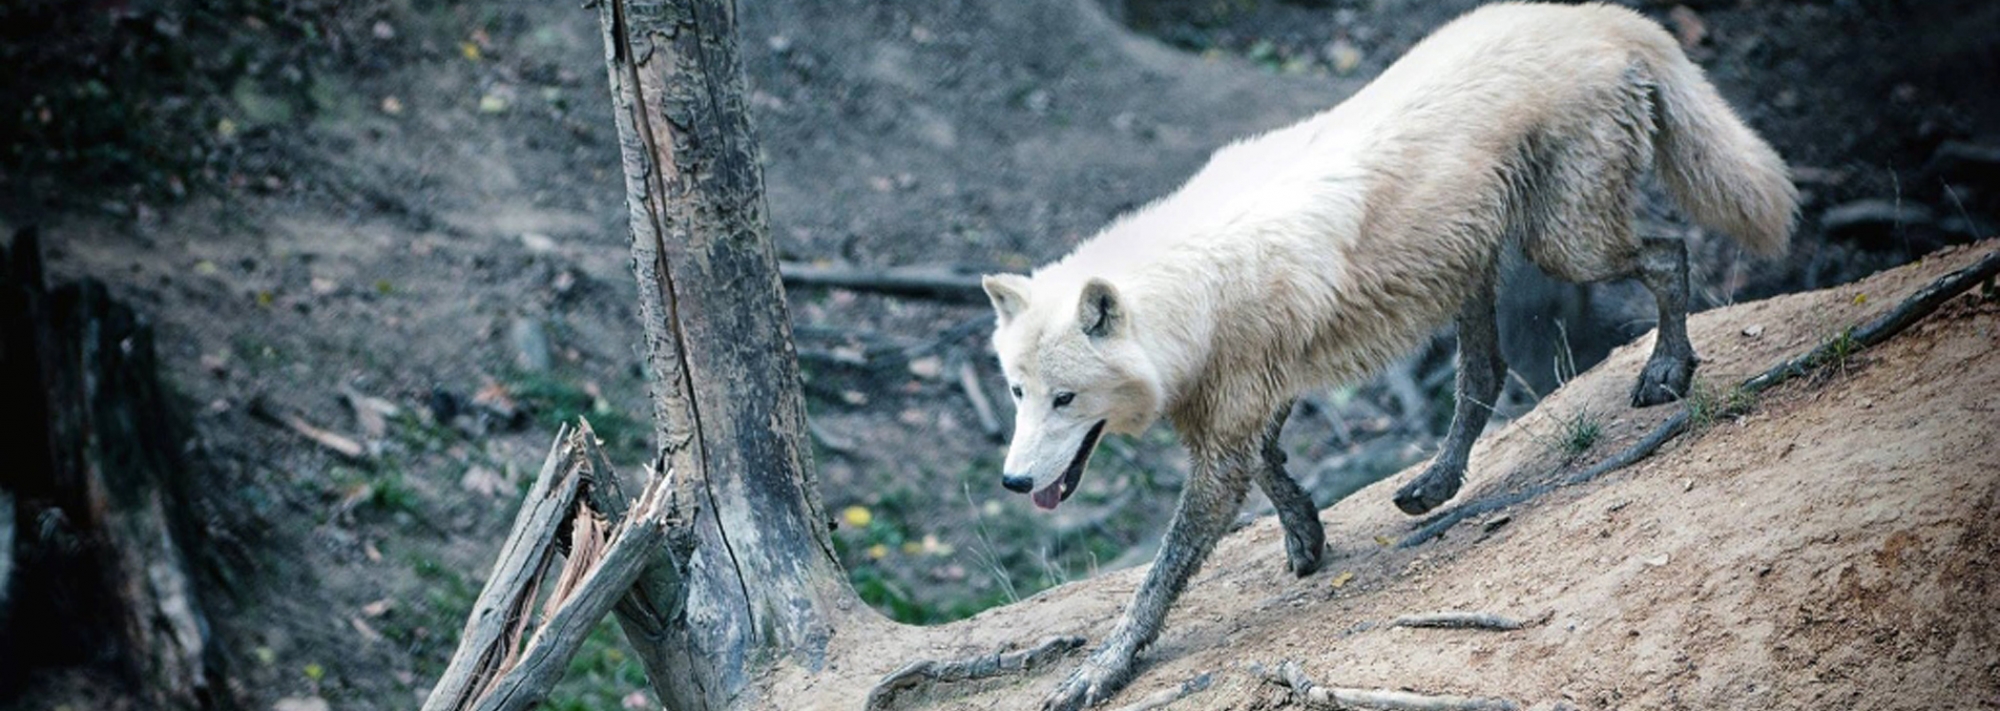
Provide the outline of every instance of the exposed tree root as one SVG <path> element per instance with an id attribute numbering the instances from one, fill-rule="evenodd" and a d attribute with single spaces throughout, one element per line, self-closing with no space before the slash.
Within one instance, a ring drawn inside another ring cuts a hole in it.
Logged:
<path id="1" fill-rule="evenodd" d="M 1398 616 L 1392 620 L 1391 625 L 1398 627 L 1427 628 L 1476 629 L 1499 631 L 1509 631 L 1521 629 L 1525 623 L 1514 619 L 1490 613 L 1451 611 L 1425 614 L 1414 614 Z"/>
<path id="2" fill-rule="evenodd" d="M 1309 709 L 1370 709 L 1378 711 L 1514 711 L 1519 705 L 1505 699 L 1441 695 L 1435 696 L 1402 691 L 1364 689 L 1320 686 L 1312 681 L 1297 662 L 1285 659 L 1275 670 L 1253 665 L 1249 671 L 1266 681 L 1290 688 L 1295 698 Z"/>
<path id="3" fill-rule="evenodd" d="M 1901 302 L 1896 308 L 1863 325 L 1851 329 L 1804 354 L 1788 360 L 1741 382 L 1737 387 L 1742 393 L 1753 394 L 1835 363 L 1857 351 L 1880 344 L 1922 319 L 1952 298 L 2000 274 L 2000 250 L 1995 250 L 1972 264 L 1937 279 Z M 1582 483 L 1645 459 L 1666 442 L 1689 430 L 1690 414 L 1684 407 L 1649 433 L 1645 438 L 1595 466 L 1552 482 L 1464 504 L 1422 521 L 1416 531 L 1399 542 L 1398 548 L 1411 548 L 1437 538 L 1462 521 L 1530 500 L 1556 489 Z"/>
<path id="4" fill-rule="evenodd" d="M 1136 702 L 1120 708 L 1116 711 L 1153 711 L 1164 708 L 1175 702 L 1188 696 L 1206 690 L 1212 685 L 1213 677 L 1212 673 L 1203 673 L 1180 684 L 1154 692 Z"/>
<path id="5" fill-rule="evenodd" d="M 1000 650 L 990 654 L 950 660 L 924 660 L 911 663 L 887 675 L 871 689 L 864 708 L 870 711 L 881 711 L 893 708 L 901 694 L 942 684 L 981 680 L 1008 674 L 1030 673 L 1082 646 L 1086 640 L 1076 636 L 1055 636 L 1044 639 L 1035 646 L 1024 650 L 1010 651 Z"/>

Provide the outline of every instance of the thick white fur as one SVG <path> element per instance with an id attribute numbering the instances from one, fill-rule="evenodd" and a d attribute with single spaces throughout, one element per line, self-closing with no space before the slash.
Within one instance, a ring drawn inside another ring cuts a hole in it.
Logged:
<path id="1" fill-rule="evenodd" d="M 1132 433 L 1167 415 L 1189 446 L 1253 440 L 1275 408 L 1305 389 L 1361 376 L 1402 354 L 1451 318 L 1494 264 L 1503 242 L 1515 238 L 1542 268 L 1577 282 L 1629 276 L 1640 245 L 1630 232 L 1630 201 L 1639 173 L 1651 168 L 1690 217 L 1762 254 L 1785 249 L 1796 198 L 1781 158 L 1737 118 L 1663 28 L 1622 7 L 1501 4 L 1477 10 L 1439 29 L 1357 94 L 1330 111 L 1223 148 L 1178 191 L 1115 222 L 1070 254 L 1028 276 L 995 276 L 986 282 L 1001 317 L 993 342 L 1009 381 L 1023 389 L 1007 473 L 1032 476 L 1038 489 L 1060 476 L 1092 422 L 1108 419 L 1110 431 Z M 1121 318 L 1114 333 L 1091 338 L 1081 331 L 1092 314 L 1079 296 L 1093 279 L 1108 285 Z M 1072 406 L 1056 410 L 1049 400 L 1064 390 L 1078 394 Z"/>

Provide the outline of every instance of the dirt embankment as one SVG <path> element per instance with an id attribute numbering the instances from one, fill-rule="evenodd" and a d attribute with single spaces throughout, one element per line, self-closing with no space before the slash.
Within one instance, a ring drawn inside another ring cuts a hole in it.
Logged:
<path id="1" fill-rule="evenodd" d="M 1563 703 L 1578 708 L 1940 709 L 2000 708 L 2000 522 L 1991 514 L 2000 500 L 2000 303 L 1990 292 L 1957 298 L 1900 337 L 1737 405 L 1745 414 L 1698 419 L 1696 428 L 1636 465 L 1460 525 L 1438 540 L 1408 549 L 1391 546 L 1414 528 L 1387 500 L 1413 469 L 1362 491 L 1323 512 L 1335 558 L 1316 575 L 1296 580 L 1284 571 L 1280 530 L 1268 516 L 1227 538 L 1176 608 L 1136 682 L 1108 706 L 1114 708 L 1207 673 L 1213 685 L 1172 708 L 1265 708 L 1290 703 L 1286 690 L 1257 680 L 1245 665 L 1295 659 L 1321 684 L 1511 698 L 1526 705 Z M 1931 280 L 2000 248 L 1989 241 L 1943 253 L 1847 286 L 1712 310 L 1689 323 L 1703 361 L 1701 403 L 1725 405 L 1733 384 L 1873 318 Z M 1630 344 L 1479 444 L 1462 503 L 1553 480 L 1621 450 L 1672 414 L 1671 406 L 1634 411 L 1625 404 L 1626 389 L 1651 346 L 1649 338 Z M 1063 587 L 960 623 L 922 631 L 942 657 L 1055 634 L 1104 635 L 1145 571 L 1134 569 Z M 866 667 L 853 686 L 775 682 L 779 698 L 814 699 L 823 708 L 855 707 L 867 681 L 905 661 L 866 652 L 885 638 L 863 632 L 837 641 L 836 659 Z M 1077 662 L 1074 658 L 1038 676 L 936 703 L 942 709 L 1011 709 L 1030 705 Z M 1444 610 L 1482 611 L 1530 621 L 1519 631 L 1413 630 L 1387 625 L 1397 615 Z M 1579 419 L 1599 423 L 1603 435 L 1579 456 L 1566 455 L 1560 433 Z"/>

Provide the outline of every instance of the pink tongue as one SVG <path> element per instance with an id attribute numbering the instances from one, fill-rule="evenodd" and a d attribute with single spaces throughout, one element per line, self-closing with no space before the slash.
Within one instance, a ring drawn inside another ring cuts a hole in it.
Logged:
<path id="1" fill-rule="evenodd" d="M 1058 480 L 1050 485 L 1033 493 L 1031 498 L 1036 506 L 1046 510 L 1054 510 L 1062 500 L 1059 491 L 1062 482 Z"/>

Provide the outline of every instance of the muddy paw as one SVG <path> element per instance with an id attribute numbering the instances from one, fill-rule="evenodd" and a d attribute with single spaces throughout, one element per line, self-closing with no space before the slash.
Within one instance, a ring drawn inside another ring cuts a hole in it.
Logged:
<path id="1" fill-rule="evenodd" d="M 1633 407 L 1646 407 L 1681 400 L 1688 392 L 1695 366 L 1695 359 L 1655 355 L 1645 365 L 1632 392 L 1631 399 Z"/>
<path id="2" fill-rule="evenodd" d="M 1456 494 L 1462 484 L 1464 472 L 1463 465 L 1453 466 L 1434 463 L 1418 477 L 1398 490 L 1394 497 L 1394 504 L 1407 515 L 1419 515 L 1427 512 L 1449 500 Z"/>
<path id="3" fill-rule="evenodd" d="M 1285 542 L 1287 557 L 1287 569 L 1298 577 L 1305 577 L 1317 571 L 1323 559 L 1325 548 L 1324 531 L 1316 515 L 1309 525 L 1299 527 L 1310 529 L 1305 531 L 1296 531 L 1289 528 L 1285 531 Z"/>
<path id="4" fill-rule="evenodd" d="M 1100 661 L 1093 655 L 1046 699 L 1042 706 L 1043 711 L 1076 711 L 1103 702 L 1117 692 L 1127 682 L 1131 664 L 1129 660 L 1121 664 Z"/>

